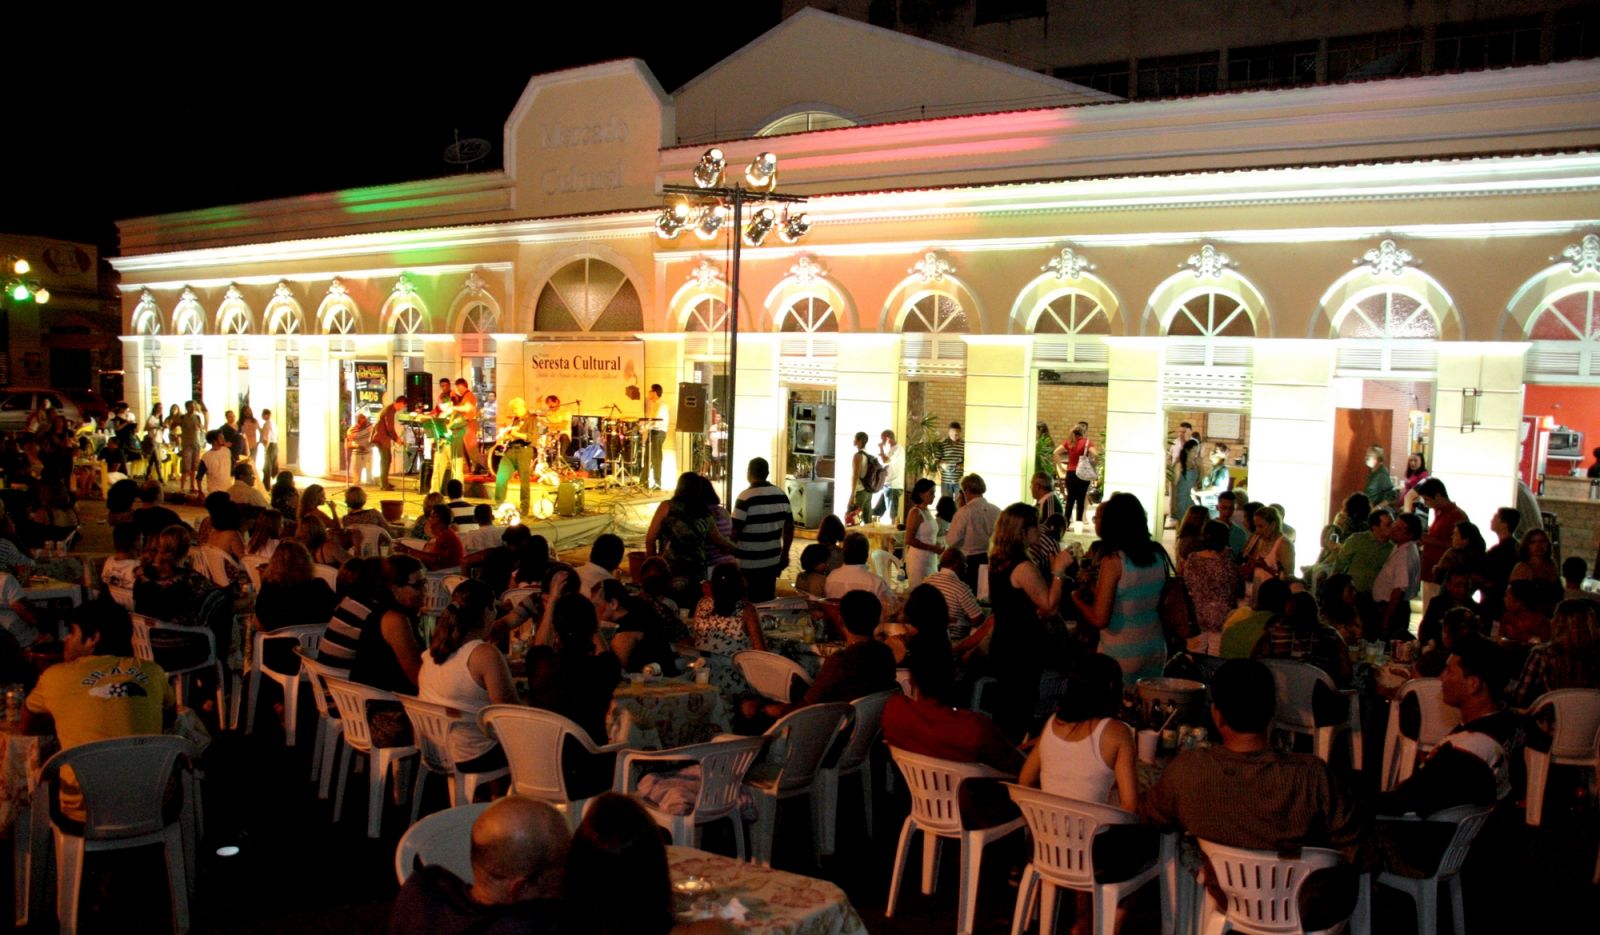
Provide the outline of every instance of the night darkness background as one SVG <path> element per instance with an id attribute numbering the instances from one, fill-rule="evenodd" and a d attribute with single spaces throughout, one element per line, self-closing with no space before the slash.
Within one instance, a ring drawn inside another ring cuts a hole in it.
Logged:
<path id="1" fill-rule="evenodd" d="M 622 57 L 642 57 L 668 93 L 779 22 L 779 0 L 646 8 L 617 3 L 438 4 L 426 13 L 396 5 L 324 4 L 320 11 L 265 4 L 211 5 L 189 9 L 149 2 L 105 14 L 92 6 L 33 4 L 7 15 L 0 37 L 5 130 L 0 152 L 0 231 L 57 237 L 99 244 L 104 255 L 114 252 L 116 219 L 451 174 L 461 170 L 442 161 L 453 134 L 490 140 L 493 150 L 473 171 L 500 167 L 503 122 L 532 75 Z"/>

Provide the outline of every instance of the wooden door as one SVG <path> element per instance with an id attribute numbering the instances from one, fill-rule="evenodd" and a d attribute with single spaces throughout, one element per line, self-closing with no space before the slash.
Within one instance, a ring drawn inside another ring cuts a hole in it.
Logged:
<path id="1" fill-rule="evenodd" d="M 1332 456 L 1332 477 L 1329 506 L 1329 519 L 1340 511 L 1346 497 L 1364 488 L 1368 474 L 1365 459 L 1366 451 L 1373 445 L 1387 446 L 1392 436 L 1393 411 L 1386 409 L 1341 409 L 1336 409 L 1334 446 Z"/>

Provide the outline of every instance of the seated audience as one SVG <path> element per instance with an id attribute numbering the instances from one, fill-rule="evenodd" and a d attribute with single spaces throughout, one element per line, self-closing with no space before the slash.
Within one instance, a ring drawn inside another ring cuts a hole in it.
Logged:
<path id="1" fill-rule="evenodd" d="M 722 691 L 725 697 L 736 698 L 748 689 L 745 679 L 731 661 L 734 654 L 747 649 L 763 650 L 767 649 L 756 610 L 746 599 L 742 574 L 736 564 L 725 564 L 715 569 L 710 582 L 710 595 L 699 600 L 690 624 L 694 647 L 702 653 L 712 654 L 710 667 L 712 683 Z"/>
<path id="2" fill-rule="evenodd" d="M 659 666 L 662 674 L 670 677 L 678 674 L 676 653 L 667 638 L 668 626 L 655 606 L 646 600 L 632 595 L 620 581 L 610 577 L 598 583 L 593 599 L 601 621 L 615 623 L 616 630 L 611 639 L 610 649 L 617 657 L 625 672 L 639 672 L 652 663 Z"/>
<path id="3" fill-rule="evenodd" d="M 381 511 L 367 507 L 368 496 L 365 490 L 359 486 L 349 486 L 344 494 L 347 511 L 342 523 L 346 530 L 353 525 L 371 525 L 387 531 L 389 526 Z"/>
<path id="4" fill-rule="evenodd" d="M 497 741 L 485 734 L 478 725 L 476 713 L 488 704 L 515 704 L 519 702 L 506 656 L 483 638 L 493 612 L 494 594 L 484 582 L 469 579 L 458 585 L 448 606 L 440 613 L 428 651 L 423 655 L 418 684 L 419 699 L 449 706 L 467 715 L 451 727 L 448 739 L 450 755 L 458 772 L 488 772 L 506 767 L 506 756 Z"/>
<path id="5" fill-rule="evenodd" d="M 1509 583 L 1503 598 L 1504 609 L 1499 620 L 1498 638 L 1509 643 L 1530 644 L 1550 639 L 1550 617 L 1544 610 L 1540 592 L 1540 583 L 1529 579 L 1518 579 Z"/>
<path id="6" fill-rule="evenodd" d="M 193 536 L 188 526 L 178 525 L 164 530 L 157 538 L 151 561 L 142 565 L 134 589 L 135 612 L 164 622 L 209 628 L 215 636 L 217 656 L 224 659 L 231 646 L 233 617 L 237 594 L 231 587 L 219 587 L 207 576 L 193 569 L 188 562 Z"/>
<path id="7" fill-rule="evenodd" d="M 330 531 L 321 516 L 315 513 L 309 513 L 302 516 L 297 528 L 297 537 L 312 556 L 315 563 L 339 567 L 350 558 L 349 554 Z"/>
<path id="8" fill-rule="evenodd" d="M 494 524 L 493 508 L 487 503 L 475 505 L 473 514 L 474 525 L 458 528 L 458 534 L 461 538 L 465 555 L 482 552 L 500 545 L 502 538 L 502 530 Z M 464 556 L 463 565 L 467 564 Z"/>
<path id="9" fill-rule="evenodd" d="M 437 864 L 417 867 L 400 890 L 390 918 L 389 935 L 508 935 L 513 932 L 529 935 L 559 935 L 570 931 L 559 895 L 571 834 L 565 817 L 549 804 L 516 794 L 495 801 L 476 818 L 471 829 L 472 883 L 467 883 Z"/>
<path id="10" fill-rule="evenodd" d="M 426 529 L 428 538 L 423 548 L 417 549 L 403 543 L 395 543 L 394 552 L 417 558 L 428 570 L 436 570 L 459 567 L 462 563 L 465 554 L 462 542 L 451 521 L 451 514 L 448 506 L 441 505 L 433 507 L 426 515 Z"/>
<path id="11" fill-rule="evenodd" d="M 1319 602 L 1320 620 L 1337 630 L 1348 646 L 1363 640 L 1363 631 L 1358 608 L 1359 593 L 1351 577 L 1346 574 L 1334 574 L 1324 581 L 1322 600 Z"/>
<path id="12" fill-rule="evenodd" d="M 1528 708 L 1541 694 L 1560 689 L 1600 689 L 1600 618 L 1600 606 L 1590 599 L 1564 600 L 1557 608 L 1551 622 L 1551 639 L 1531 647 L 1520 674 L 1508 694 L 1509 703 L 1516 708 Z"/>
<path id="13" fill-rule="evenodd" d="M 1416 676 L 1438 678 L 1443 672 L 1454 645 L 1462 639 L 1483 635 L 1483 619 L 1465 607 L 1450 610 L 1444 614 L 1434 640 L 1422 642 L 1416 665 Z"/>
<path id="14" fill-rule="evenodd" d="M 142 562 L 139 527 L 133 523 L 128 522 L 114 526 L 112 532 L 114 554 L 107 558 L 101 569 L 101 581 L 108 586 L 131 590 L 136 582 L 139 566 Z"/>
<path id="15" fill-rule="evenodd" d="M 984 622 L 984 613 L 971 589 L 965 582 L 965 557 L 959 549 L 947 548 L 940 554 L 938 570 L 923 582 L 936 588 L 944 598 L 948 615 L 947 626 L 947 636 L 953 642 L 959 642 Z"/>
<path id="16" fill-rule="evenodd" d="M 1588 563 L 1580 556 L 1569 556 L 1562 563 L 1562 577 L 1564 585 L 1562 600 L 1587 600 L 1600 603 L 1600 594 L 1584 591 L 1582 585 L 1588 574 Z"/>
<path id="17" fill-rule="evenodd" d="M 1211 681 L 1211 717 L 1223 742 L 1213 747 L 1181 752 L 1166 768 L 1160 779 L 1139 802 L 1142 819 L 1162 831 L 1181 830 L 1201 839 L 1226 846 L 1285 853 L 1304 847 L 1331 847 L 1357 863 L 1310 874 L 1301 889 L 1300 908 L 1305 931 L 1324 929 L 1349 916 L 1357 897 L 1357 871 L 1366 869 L 1361 847 L 1370 825 L 1356 798 L 1333 770 L 1316 756 L 1275 750 L 1269 740 L 1276 702 L 1276 686 L 1271 672 L 1259 661 L 1236 659 L 1221 665 Z"/>
<path id="18" fill-rule="evenodd" d="M 1314 665 L 1332 678 L 1338 687 L 1347 687 L 1351 677 L 1351 665 L 1347 646 L 1338 632 L 1320 620 L 1316 603 L 1309 592 L 1294 592 L 1286 599 L 1283 611 L 1269 623 L 1252 652 L 1252 658 L 1288 659 Z"/>
<path id="19" fill-rule="evenodd" d="M 475 525 L 473 505 L 464 499 L 464 487 L 462 481 L 456 478 L 451 478 L 446 483 L 444 492 L 446 500 L 445 505 L 449 508 L 451 515 L 451 524 L 465 528 Z"/>
<path id="20" fill-rule="evenodd" d="M 1490 806 L 1520 793 L 1523 782 L 1523 747 L 1526 737 L 1526 721 L 1503 705 L 1501 689 L 1507 681 L 1504 650 L 1487 640 L 1469 637 L 1454 644 L 1441 680 L 1442 701 L 1460 711 L 1461 724 L 1452 730 L 1405 781 L 1377 798 L 1375 805 L 1378 815 L 1399 816 L 1413 814 L 1424 819 L 1438 811 L 1458 805 Z M 1454 834 L 1455 825 L 1446 823 L 1381 820 L 1379 841 L 1386 869 L 1405 876 L 1430 877 Z"/>
<path id="21" fill-rule="evenodd" d="M 163 732 L 176 715 L 176 702 L 164 671 L 157 663 L 135 659 L 132 644 L 133 626 L 128 611 L 110 600 L 103 599 L 80 604 L 68 616 L 68 633 L 62 644 L 63 661 L 44 670 L 25 702 L 30 732 L 40 732 L 36 716 L 49 716 L 63 751 L 98 740 Z"/>
<path id="22" fill-rule="evenodd" d="M 831 599 L 840 598 L 849 591 L 861 590 L 873 594 L 883 607 L 893 607 L 896 602 L 886 582 L 866 566 L 870 553 L 870 542 L 863 533 L 851 533 L 844 538 L 843 552 L 844 564 L 828 574 L 824 587 L 824 597 Z"/>
<path id="23" fill-rule="evenodd" d="M 526 548 L 533 537 L 528 528 L 520 523 L 502 528 L 494 527 L 495 537 L 483 536 L 489 543 L 476 551 L 468 552 L 463 559 L 463 570 L 476 567 L 478 576 L 498 595 L 510 588 L 513 574 L 519 565 L 521 552 Z"/>
<path id="24" fill-rule="evenodd" d="M 333 589 L 314 574 L 310 554 L 298 543 L 291 540 L 278 548 L 261 573 L 262 584 L 256 599 L 255 611 L 258 627 L 269 632 L 287 626 L 324 622 L 330 618 L 338 601 Z M 297 668 L 292 644 L 285 640 L 273 640 L 266 643 L 267 663 L 275 671 L 292 672 Z"/>
<path id="25" fill-rule="evenodd" d="M 891 696 L 885 707 L 881 723 L 885 743 L 909 752 L 957 762 L 980 763 L 1010 774 L 1016 774 L 1024 764 L 1024 758 L 985 714 L 967 709 L 964 698 L 958 697 L 954 663 L 949 653 L 938 652 L 938 636 L 920 631 L 911 641 L 909 660 L 913 694 Z"/>
<path id="26" fill-rule="evenodd" d="M 177 513 L 160 504 L 163 491 L 160 482 L 153 480 L 148 480 L 139 489 L 139 502 L 133 512 L 133 521 L 139 528 L 142 536 L 147 544 L 153 541 L 165 528 L 184 523 Z"/>
<path id="27" fill-rule="evenodd" d="M 1241 585 L 1236 565 L 1229 550 L 1229 525 L 1211 519 L 1202 526 L 1199 545 L 1189 553 L 1183 562 L 1181 574 L 1193 602 L 1198 633 L 1191 638 L 1188 645 L 1189 651 L 1209 655 L 1220 655 L 1224 622 L 1236 607 Z"/>
<path id="28" fill-rule="evenodd" d="M 597 537 L 591 547 L 589 561 L 576 567 L 576 571 L 580 581 L 580 593 L 589 597 L 599 582 L 612 579 L 624 556 L 624 545 L 622 539 L 614 534 L 606 533 Z"/>
<path id="29" fill-rule="evenodd" d="M 246 545 L 246 556 L 269 559 L 283 538 L 284 516 L 276 510 L 268 508 L 258 515 L 253 529 Z"/>
<path id="30" fill-rule="evenodd" d="M 1465 608 L 1482 617 L 1483 608 L 1472 596 L 1474 574 L 1468 569 L 1460 566 L 1442 570 L 1437 576 L 1442 589 L 1428 602 L 1418 628 L 1417 639 L 1425 644 L 1436 640 L 1438 628 L 1444 616 L 1449 610 L 1459 607 Z"/>
<path id="31" fill-rule="evenodd" d="M 353 558 L 341 567 L 334 590 L 338 599 L 316 651 L 317 660 L 347 675 L 360 646 L 361 636 L 368 626 L 377 626 L 381 620 L 382 593 L 386 587 L 384 560 L 376 558 Z"/>
<path id="32" fill-rule="evenodd" d="M 820 598 L 824 596 L 826 578 L 831 569 L 829 564 L 830 552 L 826 546 L 815 543 L 804 548 L 800 556 L 800 570 L 795 577 L 795 589 L 805 595 Z"/>
<path id="33" fill-rule="evenodd" d="M 1265 579 L 1256 589 L 1253 608 L 1239 608 L 1224 622 L 1219 655 L 1229 659 L 1248 658 L 1270 622 L 1281 613 L 1290 593 L 1289 585 L 1280 579 Z"/>
<path id="34" fill-rule="evenodd" d="M 591 802 L 571 842 L 563 891 L 572 935 L 723 935 L 738 930 L 729 922 L 719 919 L 677 923 L 668 855 L 655 820 L 635 798 L 608 791 Z M 617 881 L 626 881 L 628 898 L 617 899 Z"/>
<path id="35" fill-rule="evenodd" d="M 249 461 L 243 461 L 234 466 L 232 475 L 234 480 L 227 492 L 230 499 L 238 505 L 260 509 L 269 507 L 268 500 L 258 487 L 255 468 Z"/>
<path id="36" fill-rule="evenodd" d="M 775 719 L 797 707 L 830 702 L 850 702 L 864 696 L 897 688 L 895 659 L 890 647 L 872 637 L 882 614 L 882 608 L 874 596 L 864 591 L 850 591 L 841 598 L 840 611 L 844 626 L 846 647 L 825 658 L 815 678 L 798 704 L 770 704 L 765 711 Z"/>
<path id="37" fill-rule="evenodd" d="M 564 594 L 554 600 L 551 618 L 554 634 L 554 645 L 537 645 L 530 649 L 527 659 L 529 705 L 558 713 L 582 727 L 596 744 L 607 743 L 607 714 L 621 676 L 621 665 L 611 652 L 596 654 L 597 620 L 593 603 L 582 595 Z"/>

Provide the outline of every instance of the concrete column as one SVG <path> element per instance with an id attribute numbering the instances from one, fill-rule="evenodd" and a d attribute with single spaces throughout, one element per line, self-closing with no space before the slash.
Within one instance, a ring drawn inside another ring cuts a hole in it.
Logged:
<path id="1" fill-rule="evenodd" d="M 175 337 L 156 338 L 159 343 L 159 358 L 161 364 L 158 375 L 161 399 L 165 410 L 169 410 L 171 405 L 176 404 L 184 411 L 185 403 L 192 398 L 189 355 L 185 348 L 186 339 Z"/>
<path id="2" fill-rule="evenodd" d="M 312 476 L 323 476 L 338 466 L 337 437 L 331 430 L 338 418 L 338 362 L 330 359 L 327 337 L 304 338 L 300 358 L 299 473 Z M 283 444 L 286 422 L 279 422 L 280 460 L 288 456 Z"/>
<path id="3" fill-rule="evenodd" d="M 1031 502 L 1028 487 L 1033 468 L 1036 436 L 1031 415 L 1034 375 L 1031 363 L 1032 342 L 1028 336 L 974 335 L 963 337 L 967 347 L 967 390 L 963 427 L 966 471 L 983 476 L 988 492 L 985 498 L 1002 508 L 1020 500 Z"/>
<path id="4" fill-rule="evenodd" d="M 1337 350 L 1331 341 L 1276 339 L 1255 346 L 1249 434 L 1248 494 L 1252 501 L 1281 504 L 1285 509 L 1285 521 L 1296 529 L 1296 565 L 1314 562 L 1322 528 L 1328 516 L 1336 392 L 1331 379 Z"/>
<path id="5" fill-rule="evenodd" d="M 1523 406 L 1523 374 L 1527 343 L 1499 342 L 1437 342 L 1437 377 L 1434 407 L 1432 474 L 1446 485 L 1450 498 L 1484 531 L 1494 510 L 1515 504 L 1516 478 L 1520 456 L 1520 435 Z M 1478 389 L 1476 426 L 1464 426 L 1464 389 Z"/>
<path id="6" fill-rule="evenodd" d="M 1108 356 L 1107 410 L 1101 484 L 1105 496 L 1118 492 L 1132 493 L 1140 500 L 1152 522 L 1152 531 L 1160 531 L 1165 502 L 1165 444 L 1161 394 L 1163 359 L 1162 338 L 1107 338 Z M 1090 426 L 1090 438 L 1094 438 L 1096 426 Z"/>
<path id="7" fill-rule="evenodd" d="M 883 428 L 895 425 L 901 346 L 901 337 L 897 334 L 840 334 L 836 362 L 838 378 L 836 399 L 834 512 L 842 518 L 849 511 L 855 433 L 866 432 L 872 440 Z M 971 443 L 967 460 L 971 462 Z"/>
<path id="8" fill-rule="evenodd" d="M 784 396 L 778 382 L 779 336 L 771 333 L 742 333 L 738 335 L 737 357 L 738 367 L 732 433 L 732 449 L 728 467 L 734 478 L 733 487 L 736 493 L 745 486 L 746 467 L 752 458 L 761 457 L 767 459 L 775 475 L 781 468 L 780 445 L 785 427 Z"/>

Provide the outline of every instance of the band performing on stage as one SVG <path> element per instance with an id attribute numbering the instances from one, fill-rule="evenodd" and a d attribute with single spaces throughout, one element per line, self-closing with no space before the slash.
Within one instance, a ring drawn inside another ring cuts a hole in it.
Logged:
<path id="1" fill-rule="evenodd" d="M 519 487 L 518 505 L 524 516 L 531 510 L 533 485 L 556 487 L 567 481 L 599 481 L 609 486 L 641 486 L 652 468 L 659 479 L 660 449 L 667 436 L 667 408 L 661 405 L 650 417 L 627 418 L 616 404 L 604 405 L 605 414 L 581 415 L 581 400 L 567 402 L 549 393 L 533 408 L 520 396 L 498 407 L 501 417 L 487 448 L 478 441 L 488 436 L 485 414 L 467 380 L 442 378 L 431 406 L 401 396 L 376 417 L 379 428 L 373 435 L 374 445 L 382 435 L 389 443 L 404 442 L 403 433 L 392 428 L 397 422 L 418 436 L 420 490 L 442 493 L 449 478 L 459 478 L 464 484 L 493 482 L 493 500 L 505 503 L 514 477 Z M 380 452 L 386 490 L 391 482 L 387 452 Z M 650 398 L 659 404 L 661 388 L 653 384 Z"/>

